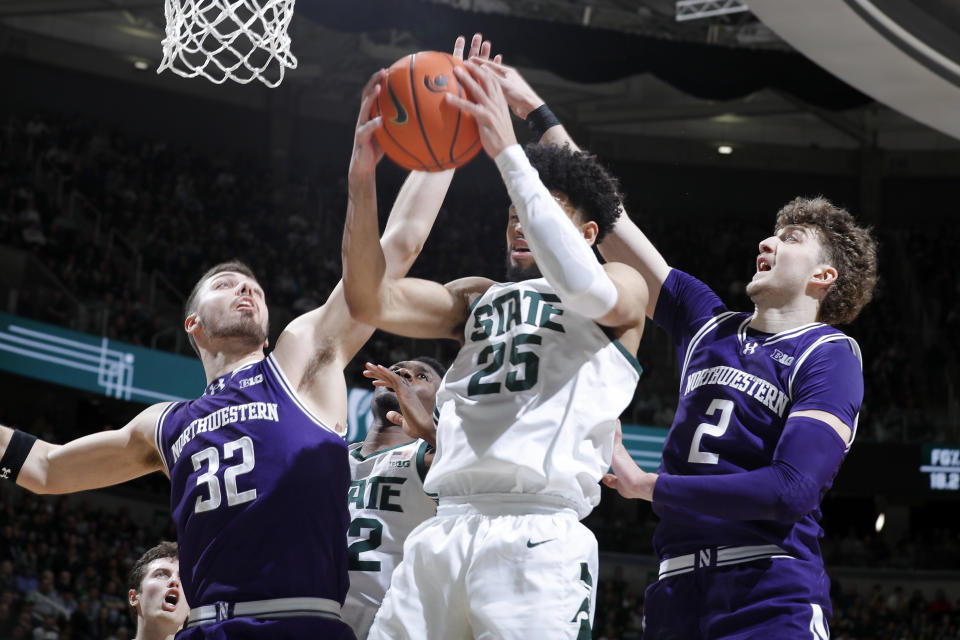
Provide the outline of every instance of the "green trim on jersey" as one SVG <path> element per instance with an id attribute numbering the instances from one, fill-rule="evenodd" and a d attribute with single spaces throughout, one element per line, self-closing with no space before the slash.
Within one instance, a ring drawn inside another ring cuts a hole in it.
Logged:
<path id="1" fill-rule="evenodd" d="M 486 290 L 476 296 L 472 303 L 470 305 L 465 323 L 468 322 L 470 317 L 473 313 L 476 307 L 480 301 L 486 293 Z M 491 287 L 495 285 L 491 285 Z"/>
<path id="2" fill-rule="evenodd" d="M 398 448 L 403 447 L 415 442 L 415 439 L 404 443 L 382 449 L 371 453 L 365 456 L 360 453 L 362 446 L 350 452 L 357 460 L 364 461 L 378 455 Z"/>
<path id="3" fill-rule="evenodd" d="M 430 444 L 425 440 L 418 448 L 416 455 L 416 466 L 421 482 L 423 482 L 428 470 L 425 461 L 425 456 L 430 448 Z"/>
<path id="4" fill-rule="evenodd" d="M 612 342 L 635 369 L 641 377 L 643 373 L 643 369 L 637 358 L 626 349 L 619 341 L 613 338 Z"/>

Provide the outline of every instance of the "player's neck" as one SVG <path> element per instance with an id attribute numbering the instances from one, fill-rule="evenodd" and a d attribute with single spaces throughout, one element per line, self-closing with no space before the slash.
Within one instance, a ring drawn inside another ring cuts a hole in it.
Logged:
<path id="1" fill-rule="evenodd" d="M 141 617 L 138 624 L 137 633 L 133 640 L 174 640 L 177 630 L 172 631 L 168 629 L 169 623 L 165 625 L 146 625 Z"/>
<path id="2" fill-rule="evenodd" d="M 816 308 L 812 308 L 807 304 L 798 304 L 767 308 L 756 305 L 754 315 L 749 324 L 750 328 L 763 332 L 775 334 L 791 329 L 816 322 L 817 313 Z"/>
<path id="3" fill-rule="evenodd" d="M 400 426 L 394 424 L 379 416 L 374 415 L 374 422 L 370 425 L 366 437 L 360 450 L 361 455 L 367 455 L 388 448 L 412 442 L 414 439 L 405 433 Z"/>
<path id="4" fill-rule="evenodd" d="M 264 358 L 263 349 L 258 347 L 255 351 L 239 351 L 223 350 L 216 352 L 202 351 L 202 361 L 208 384 L 214 380 L 233 371 L 242 366 L 258 362 Z"/>

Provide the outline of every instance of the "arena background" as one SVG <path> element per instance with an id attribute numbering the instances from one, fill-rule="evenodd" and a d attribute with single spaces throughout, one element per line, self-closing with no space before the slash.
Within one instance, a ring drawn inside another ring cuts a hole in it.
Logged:
<path id="1" fill-rule="evenodd" d="M 834 638 L 960 638 L 960 341 L 960 286 L 955 278 L 960 150 L 960 9 L 952 0 L 845 0 L 676 2 L 669 0 L 441 0 L 299 1 L 290 34 L 300 63 L 277 90 L 156 74 L 165 19 L 161 0 L 1 0 L 0 10 L 0 420 L 56 442 L 124 423 L 150 401 L 198 394 L 204 379 L 181 331 L 183 295 L 209 264 L 237 256 L 252 264 L 267 289 L 273 329 L 322 302 L 339 277 L 346 172 L 360 88 L 371 72 L 414 50 L 449 49 L 456 35 L 482 31 L 509 65 L 516 65 L 583 146 L 596 153 L 622 180 L 628 210 L 673 265 L 701 276 L 734 307 L 749 308 L 742 288 L 752 274 L 756 243 L 769 233 L 776 210 L 794 196 L 824 194 L 874 226 L 881 241 L 881 280 L 876 298 L 849 330 L 863 347 L 867 387 L 858 438 L 824 504 L 824 555 L 834 581 Z M 121 487 L 64 498 L 36 498 L 9 484 L 0 485 L 0 639 L 41 628 L 62 638 L 129 637 L 122 582 L 131 560 L 161 537 L 174 538 L 166 505 L 167 481 L 157 474 Z M 442 281 L 469 274 L 503 275 L 506 195 L 490 160 L 481 156 L 459 172 L 415 273 Z M 586 521 L 599 537 L 602 561 L 595 637 L 637 638 L 641 596 L 655 566 L 650 543 L 655 518 L 646 503 L 628 502 L 605 490 L 601 504 Z M 673 410 L 677 362 L 664 333 L 650 324 L 639 354 L 646 371 L 624 420 L 636 460 L 653 468 Z M 362 436 L 367 386 L 358 369 L 364 359 L 386 363 L 423 352 L 449 361 L 456 345 L 402 340 L 378 333 L 351 367 L 351 436 Z M 386 160 L 379 171 L 381 210 L 391 201 L 404 176 Z"/>

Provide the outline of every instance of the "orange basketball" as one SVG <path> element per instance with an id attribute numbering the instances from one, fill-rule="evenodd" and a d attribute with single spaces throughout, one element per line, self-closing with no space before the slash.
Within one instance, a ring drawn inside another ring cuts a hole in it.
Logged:
<path id="1" fill-rule="evenodd" d="M 465 96 L 465 92 L 453 72 L 454 67 L 463 64 L 447 53 L 429 51 L 409 55 L 399 60 L 391 66 L 374 108 L 374 117 L 383 113 L 383 127 L 375 132 L 378 143 L 395 163 L 408 170 L 438 171 L 462 166 L 474 157 L 481 149 L 477 125 L 472 116 L 445 102 L 444 95 L 448 91 L 459 96 Z"/>

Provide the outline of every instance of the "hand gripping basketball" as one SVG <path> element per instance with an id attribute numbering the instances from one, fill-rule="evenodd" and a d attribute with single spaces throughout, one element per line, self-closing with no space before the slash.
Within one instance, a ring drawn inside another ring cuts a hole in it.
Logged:
<path id="1" fill-rule="evenodd" d="M 375 131 L 376 140 L 391 159 L 407 170 L 440 171 L 461 166 L 474 157 L 481 149 L 476 124 L 471 116 L 457 107 L 446 102 L 443 97 L 449 93 L 463 95 L 463 90 L 453 70 L 464 63 L 449 54 L 438 52 L 421 52 L 404 57 L 390 67 L 374 107 L 374 116 L 382 117 L 382 127 Z"/>
<path id="2" fill-rule="evenodd" d="M 455 70 L 456 75 L 467 92 L 469 100 L 451 94 L 446 96 L 446 101 L 472 116 L 476 121 L 483 148 L 491 158 L 496 158 L 504 149 L 518 143 L 511 120 L 509 107 L 501 85 L 491 70 L 486 68 L 479 62 L 468 60 L 463 66 Z"/>
<path id="3" fill-rule="evenodd" d="M 387 73 L 381 69 L 371 76 L 364 88 L 361 99 L 361 105 L 355 132 L 354 146 L 349 169 L 351 174 L 360 173 L 371 173 L 383 155 L 383 151 L 377 143 L 374 134 L 376 130 L 382 127 L 382 119 L 371 117 L 372 108 L 377 97 L 382 92 L 382 84 Z"/>

